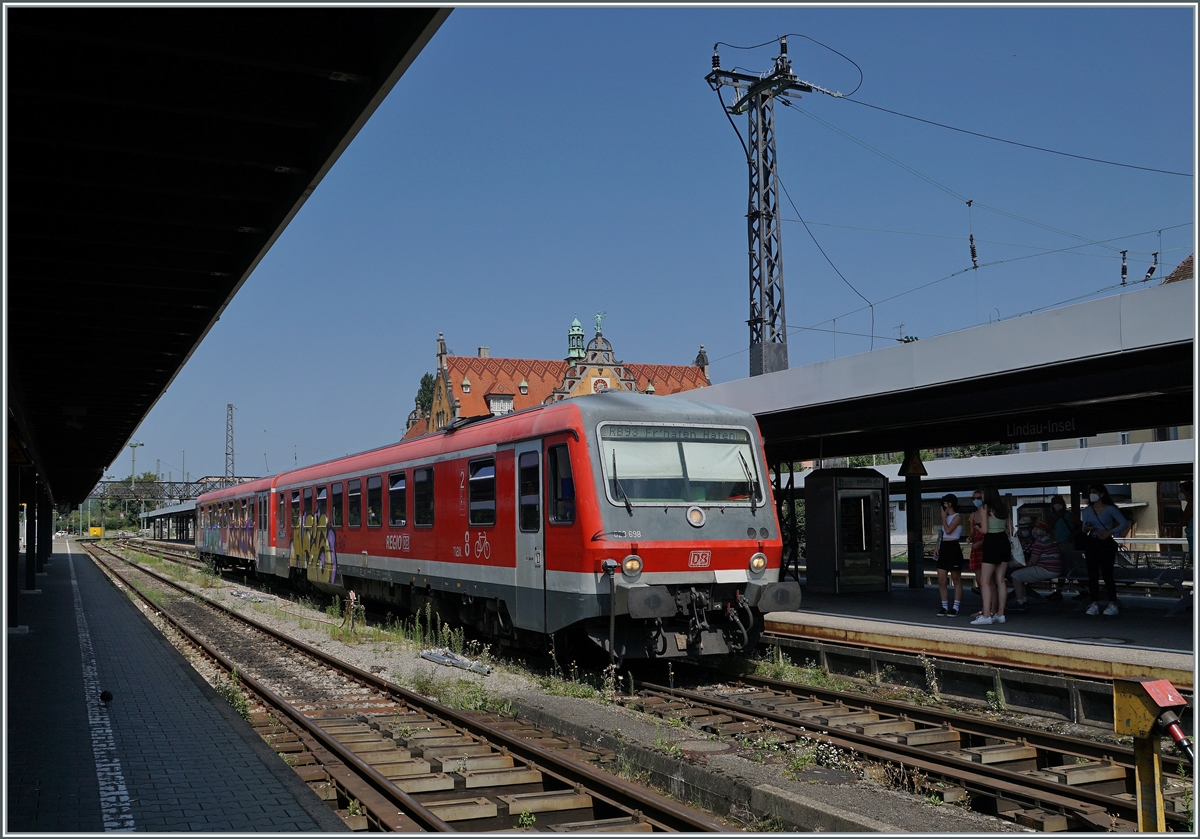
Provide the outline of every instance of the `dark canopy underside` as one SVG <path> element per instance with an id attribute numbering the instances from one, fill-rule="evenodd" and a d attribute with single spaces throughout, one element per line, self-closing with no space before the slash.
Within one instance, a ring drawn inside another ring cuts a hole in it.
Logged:
<path id="1" fill-rule="evenodd" d="M 450 11 L 406 8 L 6 8 L 7 17 L 7 356 L 10 464 L 34 466 L 60 505 L 74 505 L 87 496 L 255 266 Z"/>

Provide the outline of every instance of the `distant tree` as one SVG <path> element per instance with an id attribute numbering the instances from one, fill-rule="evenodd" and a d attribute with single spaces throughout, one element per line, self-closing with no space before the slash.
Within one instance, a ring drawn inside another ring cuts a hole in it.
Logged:
<path id="1" fill-rule="evenodd" d="M 427 373 L 422 376 L 416 399 L 416 403 L 424 413 L 428 414 L 431 410 L 434 393 L 435 379 L 432 374 Z"/>
<path id="2" fill-rule="evenodd" d="M 877 466 L 893 464 L 899 464 L 904 462 L 904 452 L 891 452 L 872 455 L 856 455 L 849 458 L 849 466 L 856 468 L 871 468 Z M 920 458 L 923 463 L 934 459 L 932 451 L 927 449 L 920 449 Z"/>
<path id="3" fill-rule="evenodd" d="M 1003 454 L 1009 452 L 1009 446 L 998 442 L 974 444 L 963 446 L 951 447 L 948 451 L 951 458 L 965 458 L 981 456 L 989 456 Z"/>

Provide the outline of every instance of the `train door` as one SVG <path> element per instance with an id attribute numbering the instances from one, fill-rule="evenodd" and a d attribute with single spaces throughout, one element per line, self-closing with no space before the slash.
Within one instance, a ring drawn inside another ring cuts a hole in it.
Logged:
<path id="1" fill-rule="evenodd" d="M 516 549 L 516 590 L 515 601 L 516 611 L 511 616 L 516 626 L 539 633 L 545 632 L 545 563 L 541 504 L 542 494 L 542 473 L 541 440 L 517 443 L 514 453 L 516 465 L 515 474 L 517 503 L 515 507 Z"/>
<path id="2" fill-rule="evenodd" d="M 257 514 L 257 528 L 256 553 L 260 558 L 267 554 L 269 544 L 268 521 L 269 517 L 268 498 L 268 492 L 259 492 L 257 498 L 256 508 Z"/>

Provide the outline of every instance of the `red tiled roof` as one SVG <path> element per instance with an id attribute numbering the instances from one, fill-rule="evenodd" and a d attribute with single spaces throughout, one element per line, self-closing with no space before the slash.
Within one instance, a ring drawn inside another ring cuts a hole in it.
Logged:
<path id="1" fill-rule="evenodd" d="M 401 439 L 406 440 L 421 436 L 428 432 L 429 420 L 428 417 L 417 420 L 407 431 Z"/>
<path id="2" fill-rule="evenodd" d="M 710 385 L 700 367 L 691 365 L 626 364 L 626 368 L 633 374 L 639 390 L 645 391 L 650 381 L 654 382 L 656 395 L 669 395 Z"/>
<path id="3" fill-rule="evenodd" d="M 1194 254 L 1187 257 L 1176 269 L 1163 280 L 1163 284 L 1194 278 Z"/>
<path id="4" fill-rule="evenodd" d="M 513 395 L 515 411 L 539 405 L 561 381 L 568 365 L 563 361 L 503 358 L 488 358 L 448 356 L 446 362 L 452 392 L 460 404 L 458 416 L 463 417 L 485 415 L 491 412 L 486 400 L 487 393 L 504 393 Z M 523 395 L 517 387 L 523 379 L 528 383 L 528 392 Z M 470 393 L 463 393 L 462 382 L 465 377 L 471 384 Z"/>
<path id="5" fill-rule="evenodd" d="M 514 411 L 539 405 L 561 384 L 569 366 L 566 361 L 504 358 L 482 358 L 471 356 L 446 356 L 446 363 L 453 395 L 460 401 L 459 416 L 464 417 L 488 414 L 487 394 L 512 394 Z M 709 385 L 700 367 L 682 365 L 623 364 L 625 368 L 635 377 L 638 389 L 644 391 L 653 380 L 656 395 L 668 395 Z M 462 393 L 462 382 L 465 377 L 471 384 L 470 393 Z M 522 395 L 518 386 L 523 379 L 528 383 L 528 392 Z"/>

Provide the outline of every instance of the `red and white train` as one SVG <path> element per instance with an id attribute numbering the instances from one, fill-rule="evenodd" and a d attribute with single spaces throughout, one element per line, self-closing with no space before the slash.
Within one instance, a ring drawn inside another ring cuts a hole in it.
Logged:
<path id="1" fill-rule="evenodd" d="M 782 544 L 755 418 L 746 412 L 667 397 L 609 391 L 497 417 L 461 420 L 441 432 L 205 494 L 197 502 L 199 552 L 218 561 L 343 596 L 349 591 L 413 614 L 431 606 L 440 620 L 472 626 L 503 643 L 544 648 L 552 635 L 585 637 L 622 658 L 662 658 L 721 654 L 753 647 L 761 631 L 763 612 L 798 609 L 801 588 L 779 579 Z"/>

